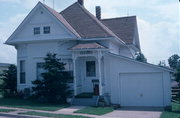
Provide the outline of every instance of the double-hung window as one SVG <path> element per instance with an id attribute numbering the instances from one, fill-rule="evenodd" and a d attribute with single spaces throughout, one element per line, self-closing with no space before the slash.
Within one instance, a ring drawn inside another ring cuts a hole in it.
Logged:
<path id="1" fill-rule="evenodd" d="M 20 62 L 20 84 L 25 84 L 26 82 L 26 78 L 25 75 L 26 77 L 25 68 L 25 62 L 26 61 L 22 60 Z"/>
<path id="2" fill-rule="evenodd" d="M 46 72 L 44 68 L 43 67 L 44 63 L 37 63 L 37 80 L 42 80 L 43 79 L 42 74 L 42 73 Z"/>

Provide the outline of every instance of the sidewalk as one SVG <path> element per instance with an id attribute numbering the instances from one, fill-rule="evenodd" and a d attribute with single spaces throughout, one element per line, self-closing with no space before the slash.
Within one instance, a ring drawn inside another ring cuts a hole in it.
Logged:
<path id="1" fill-rule="evenodd" d="M 27 115 L 21 115 L 17 113 L 19 113 L 30 112 L 28 111 L 41 112 L 46 113 L 57 114 L 72 115 L 77 115 L 94 118 L 99 117 L 96 115 L 82 114 L 78 113 L 74 113 L 74 111 L 85 108 L 85 106 L 73 106 L 66 108 L 61 109 L 57 111 L 48 111 L 38 110 L 28 109 L 20 108 L 6 107 L 1 107 L 0 105 L 0 109 L 12 109 L 17 111 L 14 111 L 6 113 L 0 113 L 2 114 L 13 115 L 24 116 L 28 116 L 35 117 L 37 116 Z M 36 117 L 40 118 L 39 116 Z M 43 118 L 47 118 L 45 117 L 44 117 Z M 42 118 L 42 115 L 41 117 Z"/>
<path id="2" fill-rule="evenodd" d="M 105 114 L 100 116 L 96 115 L 84 114 L 78 113 L 74 113 L 74 111 L 85 108 L 85 106 L 70 106 L 72 107 L 65 108 L 55 111 L 48 111 L 38 110 L 26 109 L 20 108 L 4 107 L 0 107 L 0 109 L 12 109 L 16 110 L 16 111 L 5 113 L 2 114 L 13 115 L 24 116 L 28 116 L 32 118 L 36 117 L 37 118 L 47 118 L 45 117 L 40 116 L 35 117 L 37 116 L 27 115 L 21 115 L 17 113 L 19 113 L 31 111 L 40 112 L 55 114 L 73 115 L 75 116 L 75 115 L 88 117 L 95 118 L 132 118 L 130 117 L 137 118 L 159 118 L 162 112 L 160 111 L 149 111 L 145 110 L 147 111 L 139 110 L 124 110 L 122 109 L 118 110 L 114 110 L 113 112 Z M 12 117 L 15 118 L 17 117 Z"/>

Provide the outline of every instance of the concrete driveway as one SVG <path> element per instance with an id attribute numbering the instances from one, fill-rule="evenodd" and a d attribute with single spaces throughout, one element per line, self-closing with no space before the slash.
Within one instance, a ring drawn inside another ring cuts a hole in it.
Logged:
<path id="1" fill-rule="evenodd" d="M 146 111 L 140 110 L 116 110 L 112 112 L 104 115 L 103 116 L 95 117 L 98 118 L 160 118 L 160 116 L 162 112 L 163 111 L 150 111 L 144 110 Z"/>

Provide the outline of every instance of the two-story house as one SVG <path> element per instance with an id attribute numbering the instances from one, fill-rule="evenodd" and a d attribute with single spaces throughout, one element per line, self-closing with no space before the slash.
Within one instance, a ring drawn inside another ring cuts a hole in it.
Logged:
<path id="1" fill-rule="evenodd" d="M 15 46 L 17 51 L 18 89 L 20 90 L 32 87 L 32 80 L 41 79 L 41 73 L 44 71 L 41 66 L 44 61 L 44 58 L 48 52 L 57 53 L 60 59 L 66 63 L 66 71 L 73 71 L 74 80 L 73 85 L 74 95 L 82 93 L 93 93 L 95 89 L 98 95 L 108 95 L 112 104 L 121 104 L 121 106 L 145 106 L 162 107 L 169 106 L 171 103 L 170 74 L 171 70 L 147 63 L 139 62 L 135 60 L 135 52 L 141 52 L 137 25 L 136 16 L 131 16 L 107 19 L 101 19 L 101 9 L 98 5 L 96 8 L 96 16 L 90 13 L 84 6 L 84 0 L 78 0 L 78 1 L 60 12 L 60 13 L 40 2 L 36 5 L 24 20 L 9 38 L 6 42 L 6 44 Z"/>

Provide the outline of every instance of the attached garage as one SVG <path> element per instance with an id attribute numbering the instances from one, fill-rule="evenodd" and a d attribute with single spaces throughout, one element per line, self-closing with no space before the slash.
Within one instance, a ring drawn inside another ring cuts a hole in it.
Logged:
<path id="1" fill-rule="evenodd" d="M 163 84 L 162 73 L 120 73 L 119 80 L 119 90 L 121 90 L 119 93 L 118 91 L 119 101 L 120 99 L 119 104 L 121 104 L 123 106 L 153 106 L 162 107 L 163 105 Z"/>
<path id="2" fill-rule="evenodd" d="M 146 63 L 139 62 L 133 59 L 128 58 L 121 56 L 113 54 L 110 54 L 110 55 L 107 60 L 111 60 L 112 61 L 107 62 L 107 69 L 105 74 L 107 74 L 108 78 L 106 78 L 106 85 L 110 85 L 111 86 L 107 86 L 106 93 L 109 93 L 111 102 L 113 104 L 119 104 L 122 106 L 129 106 L 150 107 L 163 107 L 170 106 L 171 104 L 171 77 L 170 72 L 171 74 L 172 70 L 165 68 L 159 67 L 159 66 Z"/>

